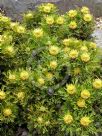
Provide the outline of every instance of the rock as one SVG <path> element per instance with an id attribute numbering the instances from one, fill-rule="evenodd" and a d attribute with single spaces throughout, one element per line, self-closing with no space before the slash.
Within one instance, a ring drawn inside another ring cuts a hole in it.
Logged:
<path id="1" fill-rule="evenodd" d="M 40 3 L 47 2 L 51 2 L 56 4 L 57 6 L 58 4 L 59 9 L 64 12 L 65 12 L 70 9 L 72 9 L 76 7 L 79 7 L 84 5 L 89 7 L 93 13 L 94 15 L 98 16 L 102 16 L 102 0 L 89 0 L 91 1 L 87 0 L 0 0 L 0 8 L 1 6 L 3 10 L 4 9 L 8 17 L 9 16 L 13 18 L 13 20 L 17 20 L 15 19 L 20 20 L 21 18 L 21 14 L 28 10 L 34 10 L 38 4 L 39 5 Z"/>
<path id="2" fill-rule="evenodd" d="M 21 136 L 28 136 L 28 135 L 27 131 L 24 131 Z"/>
<path id="3" fill-rule="evenodd" d="M 51 96 L 54 94 L 54 90 L 51 88 L 49 88 L 48 91 L 48 95 Z"/>
<path id="4" fill-rule="evenodd" d="M 97 44 L 97 46 L 102 47 L 102 30 L 98 28 L 97 27 L 92 36 L 95 37 L 95 40 Z"/>

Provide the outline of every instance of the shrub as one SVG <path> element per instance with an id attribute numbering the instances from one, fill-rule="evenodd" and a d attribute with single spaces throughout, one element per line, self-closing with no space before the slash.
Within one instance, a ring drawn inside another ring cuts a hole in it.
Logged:
<path id="1" fill-rule="evenodd" d="M 71 10 L 63 15 L 60 15 L 57 8 L 52 4 L 48 3 L 40 5 L 34 12 L 29 11 L 28 13 L 24 14 L 24 18 L 22 22 L 23 23 L 13 22 L 7 17 L 1 14 L 0 15 L 0 57 L 1 61 L 0 64 L 4 70 L 1 71 L 2 79 L 0 94 L 0 107 L 1 135 L 10 136 L 15 134 L 15 129 L 20 126 L 25 126 L 29 131 L 29 135 L 49 136 L 53 135 L 57 136 L 74 135 L 78 135 L 85 136 L 97 134 L 99 132 L 101 132 L 102 121 L 101 116 L 102 112 L 101 111 L 102 87 L 101 64 L 100 66 L 101 59 L 98 47 L 96 45 L 91 37 L 91 35 L 94 29 L 94 19 L 87 7 L 83 7 L 82 9 Z M 8 127 L 7 131 L 3 130 Z"/>

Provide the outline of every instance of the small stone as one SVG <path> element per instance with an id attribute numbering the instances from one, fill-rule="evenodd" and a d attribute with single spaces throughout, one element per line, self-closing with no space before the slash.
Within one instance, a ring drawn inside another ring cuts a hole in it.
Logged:
<path id="1" fill-rule="evenodd" d="M 36 55 L 36 51 L 33 50 L 32 52 L 32 56 L 35 57 Z"/>
<path id="2" fill-rule="evenodd" d="M 24 131 L 21 136 L 28 136 L 28 135 L 27 131 Z"/>
<path id="3" fill-rule="evenodd" d="M 54 94 L 54 90 L 51 88 L 49 88 L 48 91 L 48 95 L 51 96 Z"/>

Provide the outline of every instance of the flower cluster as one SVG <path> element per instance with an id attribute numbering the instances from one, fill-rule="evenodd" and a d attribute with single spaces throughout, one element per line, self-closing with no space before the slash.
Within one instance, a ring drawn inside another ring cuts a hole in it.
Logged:
<path id="1" fill-rule="evenodd" d="M 47 3 L 39 5 L 35 11 L 29 11 L 23 15 L 23 19 L 21 23 L 11 21 L 11 19 L 1 14 L 0 15 L 0 78 L 0 123 L 1 121 L 0 127 L 1 135 L 15 135 L 15 130 L 17 130 L 17 126 L 25 126 L 29 131 L 29 135 L 49 136 L 54 135 L 63 136 L 66 134 L 71 135 L 75 135 L 79 136 L 95 134 L 99 131 L 102 125 L 101 117 L 101 113 L 102 87 L 102 78 L 100 70 L 101 68 L 101 59 L 99 50 L 96 44 L 90 37 L 94 29 L 94 18 L 91 14 L 89 8 L 85 7 L 80 8 L 71 10 L 62 15 L 59 14 L 57 8 L 54 4 L 50 3 Z M 5 126 L 8 129 L 4 132 Z M 97 111 L 98 106 L 100 109 Z M 99 126 L 96 125 L 98 122 Z"/>

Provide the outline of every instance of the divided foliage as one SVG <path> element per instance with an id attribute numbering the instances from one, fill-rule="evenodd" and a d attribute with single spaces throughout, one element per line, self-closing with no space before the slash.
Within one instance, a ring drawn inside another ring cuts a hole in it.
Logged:
<path id="1" fill-rule="evenodd" d="M 29 11 L 23 15 L 23 19 L 21 23 L 11 21 L 11 19 L 1 14 L 0 15 L 0 89 L 0 136 L 14 136 L 16 132 L 18 127 L 23 127 L 27 129 L 29 134 L 27 135 L 42 136 L 75 136 L 90 136 L 98 133 L 102 131 L 102 71 L 101 62 L 102 56 L 99 49 L 93 41 L 91 35 L 94 29 L 94 17 L 90 13 L 89 9 L 85 7 L 69 11 L 63 15 L 60 15 L 58 10 L 56 6 L 50 3 L 40 5 L 35 11 Z"/>

